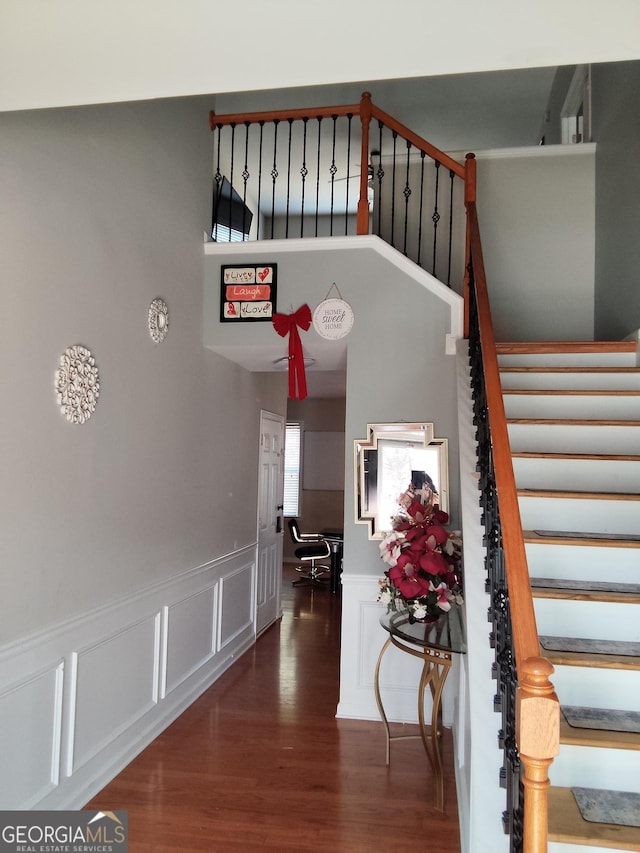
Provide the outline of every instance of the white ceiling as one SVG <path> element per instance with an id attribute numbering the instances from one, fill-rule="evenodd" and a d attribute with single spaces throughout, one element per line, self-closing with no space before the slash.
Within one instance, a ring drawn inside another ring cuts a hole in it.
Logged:
<path id="1" fill-rule="evenodd" d="M 474 72 L 639 59 L 640 4 L 635 0 L 530 0 L 524 4 L 503 0 L 459 0 L 450 7 L 436 0 L 400 0 L 389 14 L 367 0 L 325 0 L 320 6 L 313 0 L 247 0 L 243 5 L 197 0 L 159 3 L 155 0 L 110 0 L 106 3 L 90 3 L 85 0 L 2 0 L 0 7 L 0 111 L 181 96 L 333 84 L 363 80 L 394 80 Z"/>

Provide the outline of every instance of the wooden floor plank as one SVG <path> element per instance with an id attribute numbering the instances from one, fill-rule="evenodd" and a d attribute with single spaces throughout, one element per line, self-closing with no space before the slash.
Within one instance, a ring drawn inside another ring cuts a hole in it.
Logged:
<path id="1" fill-rule="evenodd" d="M 391 765 L 386 767 L 383 726 L 377 721 L 337 720 L 335 716 L 339 693 L 340 599 L 325 588 L 291 587 L 294 572 L 288 568 L 284 572 L 283 617 L 199 699 L 86 806 L 91 809 L 128 811 L 130 853 L 180 853 L 184 851 L 353 851 L 412 851 L 429 848 L 430 853 L 458 853 L 460 849 L 451 731 L 444 731 L 445 769 L 445 812 L 433 810 L 433 785 L 426 755 L 420 740 L 393 743 Z"/>

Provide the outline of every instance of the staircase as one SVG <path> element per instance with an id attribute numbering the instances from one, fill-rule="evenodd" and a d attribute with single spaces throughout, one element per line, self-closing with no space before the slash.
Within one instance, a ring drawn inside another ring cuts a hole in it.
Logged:
<path id="1" fill-rule="evenodd" d="M 585 820 L 575 797 L 623 802 L 622 791 L 640 795 L 640 531 L 640 377 L 635 344 L 497 344 L 498 361 L 542 655 L 555 666 L 553 681 L 561 706 L 561 752 L 550 767 L 549 820 L 549 852 L 556 853 L 583 850 L 640 850 L 640 828 Z M 640 797 L 631 797 L 624 804 L 640 821 Z"/>

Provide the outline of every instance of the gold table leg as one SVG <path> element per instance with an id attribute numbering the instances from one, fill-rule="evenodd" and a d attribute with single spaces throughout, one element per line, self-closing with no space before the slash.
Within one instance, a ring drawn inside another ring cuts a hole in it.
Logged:
<path id="1" fill-rule="evenodd" d="M 421 738 L 422 742 L 434 775 L 434 807 L 440 811 L 444 811 L 444 796 L 442 750 L 441 709 L 442 692 L 452 663 L 452 654 L 444 650 L 425 648 L 421 650 L 405 645 L 390 635 L 380 651 L 375 670 L 374 689 L 378 709 L 385 729 L 386 747 L 386 763 L 390 764 L 390 741 Z M 403 651 L 421 659 L 423 664 L 418 690 L 418 715 L 420 735 L 391 735 L 388 721 L 381 698 L 379 681 L 381 662 L 386 651 L 391 644 Z M 424 697 L 428 686 L 432 697 L 431 725 L 426 724 L 424 710 Z"/>

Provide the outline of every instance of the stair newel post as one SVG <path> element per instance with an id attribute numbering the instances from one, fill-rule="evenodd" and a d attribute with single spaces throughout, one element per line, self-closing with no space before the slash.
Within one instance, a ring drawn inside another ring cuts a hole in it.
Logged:
<path id="1" fill-rule="evenodd" d="M 369 234 L 369 213 L 368 186 L 369 176 L 368 172 L 369 156 L 369 131 L 372 111 L 371 96 L 370 92 L 364 92 L 361 98 L 359 110 L 361 125 L 361 138 L 360 193 L 357 208 L 357 235 Z"/>
<path id="2" fill-rule="evenodd" d="M 520 668 L 520 683 L 516 697 L 516 734 L 520 758 L 523 769 L 522 780 L 524 788 L 524 812 L 523 845 L 524 853 L 546 853 L 548 840 L 548 790 L 550 785 L 548 771 L 553 759 L 559 753 L 559 703 L 549 676 L 555 671 L 553 667 L 545 658 L 527 658 Z"/>
<path id="3" fill-rule="evenodd" d="M 471 261 L 471 231 L 470 222 L 468 214 L 469 205 L 476 203 L 476 163 L 475 154 L 469 153 L 465 157 L 464 192 L 464 203 L 467 210 L 465 244 L 465 259 L 463 285 L 464 311 L 464 336 L 467 340 L 469 336 L 469 292 Z"/>

